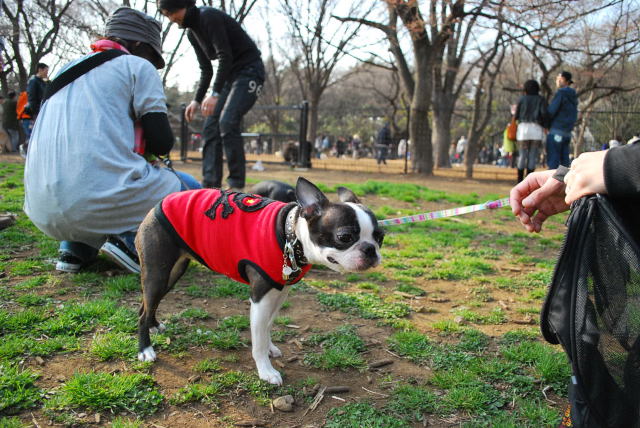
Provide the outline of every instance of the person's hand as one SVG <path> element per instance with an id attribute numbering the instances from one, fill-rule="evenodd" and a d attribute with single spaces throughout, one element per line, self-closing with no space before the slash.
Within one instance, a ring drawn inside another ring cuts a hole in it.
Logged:
<path id="1" fill-rule="evenodd" d="M 512 208 L 512 212 L 517 216 L 524 227 L 530 232 L 540 232 L 542 225 L 547 218 L 558 213 L 568 210 L 569 206 L 565 201 L 565 184 L 552 177 L 556 170 L 548 170 L 550 171 L 537 172 L 530 174 L 521 182 L 512 189 L 510 193 L 510 204 Z"/>
<path id="2" fill-rule="evenodd" d="M 185 120 L 190 123 L 193 119 L 197 111 L 200 106 L 200 103 L 194 100 L 186 107 L 185 112 Z"/>
<path id="3" fill-rule="evenodd" d="M 598 151 L 596 152 L 590 152 L 582 154 L 572 162 L 570 171 L 565 176 L 564 181 L 566 185 L 566 194 L 565 201 L 568 205 L 584 196 L 599 193 L 603 194 L 606 193 L 606 189 L 604 177 L 604 161 L 607 151 Z"/>
<path id="4" fill-rule="evenodd" d="M 216 96 L 209 96 L 204 99 L 204 100 L 201 108 L 203 116 L 210 116 L 212 115 L 217 103 L 218 97 Z"/>

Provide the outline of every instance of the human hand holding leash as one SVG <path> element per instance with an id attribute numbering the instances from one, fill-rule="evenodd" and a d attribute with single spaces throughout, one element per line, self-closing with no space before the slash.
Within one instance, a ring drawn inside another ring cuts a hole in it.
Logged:
<path id="1" fill-rule="evenodd" d="M 517 216 L 525 228 L 530 232 L 540 232 L 543 224 L 546 219 L 551 216 L 569 209 L 569 205 L 565 201 L 565 184 L 553 178 L 555 170 L 531 173 L 521 182 L 512 189 L 510 193 L 510 204 L 512 208 L 512 212 Z"/>
<path id="2" fill-rule="evenodd" d="M 604 176 L 604 161 L 607 151 L 599 151 L 595 152 L 588 152 L 582 154 L 572 162 L 570 171 L 564 176 L 564 182 L 566 185 L 566 192 L 565 203 L 568 205 L 584 196 L 599 193 L 603 194 L 607 192 Z"/>

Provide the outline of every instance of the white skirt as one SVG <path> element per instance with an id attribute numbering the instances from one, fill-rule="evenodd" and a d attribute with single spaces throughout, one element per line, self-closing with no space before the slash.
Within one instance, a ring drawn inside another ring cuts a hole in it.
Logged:
<path id="1" fill-rule="evenodd" d="M 516 137 L 517 141 L 534 140 L 542 141 L 545 138 L 544 133 L 544 128 L 540 125 L 536 123 L 532 122 L 522 122 L 518 124 Z"/>

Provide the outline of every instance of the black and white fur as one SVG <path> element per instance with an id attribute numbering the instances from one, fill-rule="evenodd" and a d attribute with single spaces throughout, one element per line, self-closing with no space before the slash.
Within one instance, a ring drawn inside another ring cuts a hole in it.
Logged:
<path id="1" fill-rule="evenodd" d="M 376 266 L 381 262 L 380 249 L 384 235 L 372 212 L 361 204 L 353 192 L 345 188 L 338 188 L 340 203 L 333 203 L 314 185 L 300 176 L 296 186 L 296 195 L 300 211 L 298 221 L 294 224 L 295 235 L 302 245 L 304 256 L 309 263 L 322 264 L 338 272 L 362 271 Z M 149 337 L 150 329 L 155 328 L 161 331 L 165 327 L 156 320 L 156 311 L 160 302 L 186 270 L 189 262 L 189 254 L 179 247 L 158 221 L 152 211 L 146 217 L 139 229 L 136 239 L 136 247 L 140 258 L 143 299 L 138 326 L 139 346 L 138 358 L 142 361 L 153 361 L 157 358 Z M 272 343 L 270 333 L 273 322 L 288 293 L 288 287 L 278 290 L 265 281 L 257 271 L 248 266 L 247 271 L 251 289 L 250 323 L 251 327 L 252 353 L 260 378 L 272 384 L 282 385 L 282 376 L 271 364 L 269 357 L 279 357 L 283 353 Z M 283 232 L 285 225 L 285 217 L 282 210 L 278 216 L 278 228 Z"/>
<path id="2" fill-rule="evenodd" d="M 275 200 L 287 203 L 296 201 L 296 196 L 294 187 L 281 181 L 273 180 L 266 180 L 256 184 L 251 190 L 251 193 L 255 194 Z"/>

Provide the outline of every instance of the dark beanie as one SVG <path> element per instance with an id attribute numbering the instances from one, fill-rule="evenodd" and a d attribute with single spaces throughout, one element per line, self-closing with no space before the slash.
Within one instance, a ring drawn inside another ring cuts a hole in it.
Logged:
<path id="1" fill-rule="evenodd" d="M 195 0 L 158 0 L 158 8 L 162 10 L 166 10 L 172 12 L 181 9 L 185 9 L 190 7 L 195 6 L 196 2 Z"/>
<path id="2" fill-rule="evenodd" d="M 121 7 L 112 13 L 107 20 L 105 28 L 105 36 L 110 37 L 116 37 L 125 40 L 143 42 L 151 46 L 156 55 L 156 57 L 152 62 L 157 69 L 164 68 L 165 63 L 162 57 L 161 24 L 156 20 L 140 11 L 126 7 Z"/>

